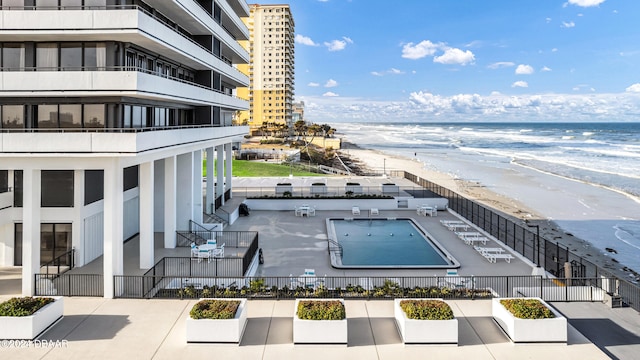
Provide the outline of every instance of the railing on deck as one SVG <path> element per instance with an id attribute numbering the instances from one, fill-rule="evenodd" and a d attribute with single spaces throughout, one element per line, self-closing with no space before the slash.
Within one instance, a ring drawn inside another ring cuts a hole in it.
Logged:
<path id="1" fill-rule="evenodd" d="M 75 274 L 65 273 L 63 274 L 35 274 L 35 295 L 40 296 L 83 296 L 100 297 L 104 296 L 104 279 L 102 274 Z"/>

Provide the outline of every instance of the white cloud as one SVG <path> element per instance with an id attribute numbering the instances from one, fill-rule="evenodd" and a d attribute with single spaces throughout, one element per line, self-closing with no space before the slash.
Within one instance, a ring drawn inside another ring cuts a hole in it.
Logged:
<path id="1" fill-rule="evenodd" d="M 640 93 L 640 83 L 636 83 L 630 86 L 625 89 L 626 92 Z"/>
<path id="2" fill-rule="evenodd" d="M 488 68 L 493 69 L 497 69 L 502 68 L 515 66 L 515 63 L 511 62 L 496 62 L 489 65 L 488 64 Z"/>
<path id="3" fill-rule="evenodd" d="M 523 64 L 519 64 L 521 65 L 518 65 L 515 71 L 515 74 L 522 75 L 529 75 L 534 73 L 534 70 L 532 66 Z"/>
<path id="4" fill-rule="evenodd" d="M 540 71 L 544 72 L 548 72 L 552 71 L 552 69 L 546 66 L 544 66 Z"/>
<path id="5" fill-rule="evenodd" d="M 598 6 L 602 3 L 606 1 L 607 0 L 568 0 L 568 4 L 574 5 L 582 7 L 589 7 Z"/>
<path id="6" fill-rule="evenodd" d="M 462 65 L 473 64 L 475 60 L 475 56 L 470 50 L 463 51 L 459 49 L 455 48 L 447 48 L 442 56 L 434 56 L 434 62 L 438 63 L 447 64 L 457 64 Z"/>
<path id="7" fill-rule="evenodd" d="M 552 48 L 551 50 L 552 52 L 556 52 L 559 50 L 556 48 Z"/>
<path id="8" fill-rule="evenodd" d="M 428 40 L 424 40 L 417 44 L 409 43 L 404 45 L 402 51 L 402 57 L 414 60 L 426 57 L 427 56 L 432 56 L 444 45 L 441 43 L 435 44 Z"/>
<path id="9" fill-rule="evenodd" d="M 345 49 L 347 45 L 348 44 L 352 44 L 353 42 L 350 38 L 346 37 L 343 37 L 342 40 L 333 40 L 329 42 L 324 42 L 324 44 L 328 49 L 330 51 L 340 51 Z"/>
<path id="10" fill-rule="evenodd" d="M 295 43 L 296 43 L 309 46 L 318 46 L 320 45 L 316 43 L 309 37 L 298 34 L 295 37 Z"/>
<path id="11" fill-rule="evenodd" d="M 339 97 L 339 95 L 335 93 L 331 92 L 327 92 L 322 95 L 324 97 Z"/>
<path id="12" fill-rule="evenodd" d="M 528 87 L 528 83 L 525 81 L 516 81 L 510 86 L 516 88 L 517 87 L 526 88 Z"/>
<path id="13" fill-rule="evenodd" d="M 311 82 L 307 85 L 310 87 L 319 87 L 320 85 L 320 84 L 315 82 Z"/>
<path id="14" fill-rule="evenodd" d="M 375 76 L 383 76 L 387 74 L 396 75 L 400 75 L 405 74 L 405 72 L 398 69 L 392 68 L 391 69 L 384 71 L 381 72 L 377 71 L 372 71 L 371 74 Z"/>
<path id="15" fill-rule="evenodd" d="M 325 83 L 324 87 L 329 88 L 338 86 L 338 82 L 332 79 L 330 79 Z"/>
<path id="16" fill-rule="evenodd" d="M 572 21 L 568 22 L 564 22 L 563 20 L 561 28 L 562 27 L 565 28 L 571 28 L 575 27 L 575 23 Z"/>

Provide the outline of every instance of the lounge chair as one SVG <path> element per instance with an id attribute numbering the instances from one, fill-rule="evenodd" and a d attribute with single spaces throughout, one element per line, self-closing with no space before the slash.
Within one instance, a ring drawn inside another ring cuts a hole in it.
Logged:
<path id="1" fill-rule="evenodd" d="M 511 254 L 505 253 L 491 253 L 486 256 L 489 262 L 497 263 L 497 259 L 505 259 L 506 263 L 510 263 L 511 259 L 515 259 L 514 258 Z"/>
<path id="2" fill-rule="evenodd" d="M 372 215 L 379 215 L 379 210 L 376 208 L 371 208 L 370 213 Z"/>
<path id="3" fill-rule="evenodd" d="M 358 206 L 353 206 L 352 209 L 352 214 L 355 215 L 360 215 L 360 210 Z"/>

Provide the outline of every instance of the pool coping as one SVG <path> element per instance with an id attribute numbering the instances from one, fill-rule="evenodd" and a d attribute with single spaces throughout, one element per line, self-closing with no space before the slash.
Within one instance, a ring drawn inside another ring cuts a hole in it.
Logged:
<path id="1" fill-rule="evenodd" d="M 346 217 L 342 218 L 336 217 L 328 217 L 326 221 L 327 243 L 329 250 L 330 259 L 332 267 L 338 269 L 457 269 L 461 267 L 460 263 L 430 233 L 411 217 L 377 217 L 374 219 L 363 217 Z M 449 265 L 342 265 L 341 257 L 337 256 L 336 251 L 331 251 L 331 242 L 339 244 L 333 223 L 334 220 L 350 221 L 359 220 L 405 220 L 410 221 L 412 225 L 418 229 L 430 244 L 443 258 L 452 263 Z"/>

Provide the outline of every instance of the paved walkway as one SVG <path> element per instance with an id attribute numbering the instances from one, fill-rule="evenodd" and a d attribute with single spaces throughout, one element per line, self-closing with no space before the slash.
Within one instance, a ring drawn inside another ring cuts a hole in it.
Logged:
<path id="1" fill-rule="evenodd" d="M 418 345 L 404 346 L 393 321 L 393 301 L 372 301 L 346 300 L 348 322 L 348 345 L 292 345 L 292 322 L 294 301 L 253 300 L 248 303 L 249 321 L 241 344 L 187 344 L 185 338 L 185 320 L 195 300 L 141 300 L 89 298 L 65 298 L 65 317 L 40 338 L 46 340 L 67 340 L 67 346 L 62 348 L 0 348 L 0 358 L 7 359 L 200 359 L 208 358 L 225 359 L 420 359 L 428 358 L 437 359 L 606 359 L 610 358 L 570 325 L 567 344 L 537 344 L 513 345 L 492 321 L 490 300 L 449 301 L 459 320 L 459 346 Z"/>

